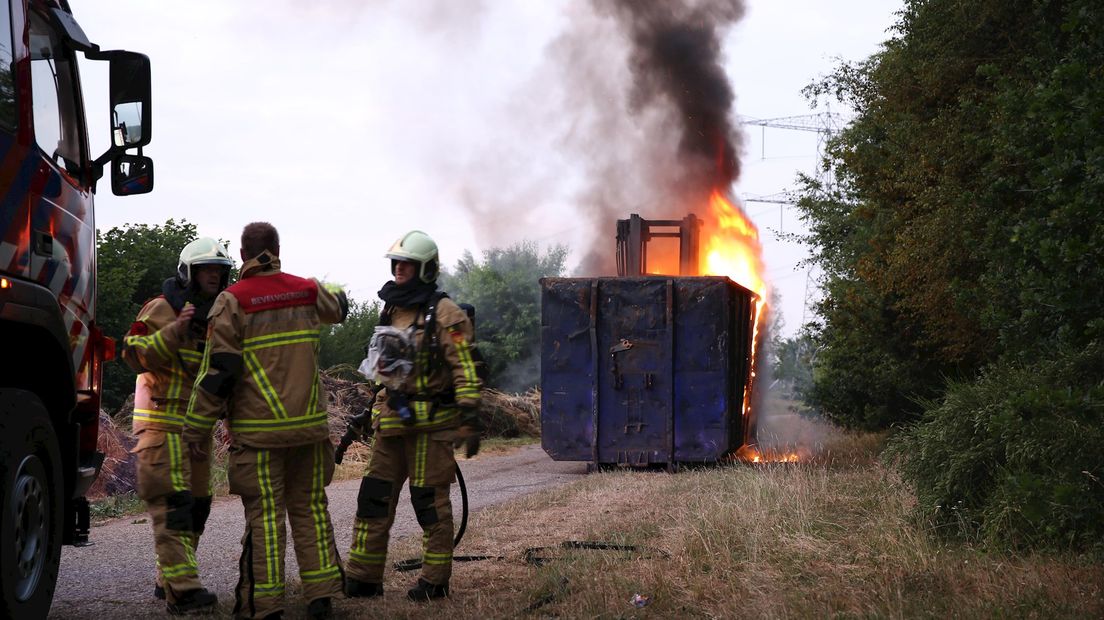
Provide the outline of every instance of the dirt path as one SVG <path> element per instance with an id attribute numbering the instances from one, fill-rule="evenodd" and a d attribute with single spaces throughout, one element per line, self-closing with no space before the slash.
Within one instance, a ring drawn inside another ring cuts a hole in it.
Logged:
<path id="1" fill-rule="evenodd" d="M 163 603 L 152 598 L 154 580 L 152 534 L 150 526 L 143 515 L 119 519 L 94 528 L 91 537 L 96 544 L 83 548 L 66 547 L 63 552 L 59 583 L 50 618 L 144 618 L 164 615 Z M 552 462 L 538 445 L 530 445 L 506 455 L 482 456 L 469 461 L 461 460 L 460 465 L 467 483 L 471 512 L 577 479 L 585 473 L 585 463 Z M 197 555 L 202 579 L 206 587 L 217 593 L 223 602 L 232 600 L 244 523 L 241 504 L 234 496 L 216 501 Z M 332 483 L 327 489 L 339 550 L 344 557 L 348 553 L 359 480 Z M 404 490 L 392 534 L 393 538 L 420 533 Z M 293 582 L 298 570 L 289 544 L 286 573 Z M 459 496 L 454 485 L 454 511 L 459 521 Z"/>

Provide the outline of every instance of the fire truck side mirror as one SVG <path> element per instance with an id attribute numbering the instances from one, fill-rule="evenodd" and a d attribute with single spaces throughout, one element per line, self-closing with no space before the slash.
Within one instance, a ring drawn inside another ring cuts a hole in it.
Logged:
<path id="1" fill-rule="evenodd" d="M 110 104 L 113 148 L 124 149 L 146 146 L 151 141 L 151 94 L 150 65 L 148 57 L 139 53 L 124 51 L 109 52 L 110 70 Z"/>
<path id="2" fill-rule="evenodd" d="M 102 175 L 104 165 L 111 165 L 112 192 L 117 195 L 130 195 L 151 192 L 153 185 L 153 165 L 151 159 L 142 155 L 142 147 L 150 143 L 152 123 L 150 66 L 149 58 L 143 54 L 120 50 L 101 51 L 95 46 L 88 45 L 77 49 L 82 49 L 88 59 L 109 62 L 109 105 L 111 140 L 110 147 L 93 162 L 94 179 L 98 180 Z M 137 154 L 127 154 L 128 149 L 137 149 Z"/>
<path id="3" fill-rule="evenodd" d="M 147 193 L 152 191 L 154 183 L 154 167 L 151 158 L 139 155 L 121 154 L 111 161 L 111 176 L 112 190 L 115 195 L 123 196 Z"/>

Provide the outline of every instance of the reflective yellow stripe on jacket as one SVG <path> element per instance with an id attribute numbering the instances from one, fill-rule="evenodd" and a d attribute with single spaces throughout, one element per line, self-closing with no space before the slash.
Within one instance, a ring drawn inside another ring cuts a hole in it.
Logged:
<path id="1" fill-rule="evenodd" d="M 474 360 L 471 354 L 471 344 L 464 338 L 457 339 L 453 338 L 453 342 L 466 383 L 455 390 L 455 399 L 480 399 L 479 381 Z M 453 326 L 448 328 L 449 336 L 461 332 Z"/>
<path id="2" fill-rule="evenodd" d="M 216 418 L 207 417 L 195 414 L 195 403 L 199 394 L 199 387 L 192 390 L 187 412 L 185 418 L 187 425 L 196 428 L 201 429 L 205 432 L 210 432 L 213 428 L 217 420 Z M 204 351 L 197 375 L 197 383 L 205 376 L 209 369 L 211 349 L 209 348 Z"/>
<path id="3" fill-rule="evenodd" d="M 274 419 L 234 419 L 230 421 L 232 432 L 239 433 L 294 430 L 328 425 L 328 416 L 326 410 L 318 410 L 318 374 L 314 375 L 306 414 L 299 416 L 290 416 L 285 406 L 281 401 L 277 390 L 265 372 L 263 364 L 256 354 L 258 350 L 280 346 L 309 343 L 317 350 L 319 345 L 320 334 L 318 329 L 310 329 L 268 334 L 244 339 L 242 354 L 246 369 L 271 411 Z"/>
<path id="4" fill-rule="evenodd" d="M 165 392 L 163 401 L 155 401 L 155 406 L 162 406 L 156 403 L 164 402 L 162 409 L 152 409 L 135 407 L 133 411 L 133 418 L 135 422 L 158 423 L 178 427 L 182 427 L 185 421 L 185 404 L 183 400 L 184 390 L 191 378 L 187 371 L 181 364 L 181 360 L 191 363 L 202 363 L 202 356 L 198 350 L 181 348 L 177 352 L 179 359 L 169 355 L 159 333 L 146 338 L 153 339 L 157 344 L 154 349 L 160 353 L 163 349 L 167 355 L 166 359 L 171 361 L 171 367 L 168 372 L 169 386 Z M 129 340 L 143 337 L 128 337 Z"/>
<path id="5" fill-rule="evenodd" d="M 378 419 L 379 427 L 384 430 L 407 429 L 418 429 L 441 425 L 443 423 L 451 421 L 458 417 L 458 409 L 454 407 L 438 407 L 431 421 L 428 414 L 432 403 L 428 401 L 411 401 L 415 414 L 415 423 L 406 425 L 398 416 L 390 416 L 382 417 L 382 410 L 378 407 L 373 409 L 373 416 Z"/>
<path id="6" fill-rule="evenodd" d="M 125 337 L 124 341 L 125 345 L 137 349 L 145 350 L 151 348 L 164 360 L 168 360 L 172 359 L 172 355 L 168 349 L 160 332 L 156 332 L 150 335 L 142 336 L 134 335 Z"/>

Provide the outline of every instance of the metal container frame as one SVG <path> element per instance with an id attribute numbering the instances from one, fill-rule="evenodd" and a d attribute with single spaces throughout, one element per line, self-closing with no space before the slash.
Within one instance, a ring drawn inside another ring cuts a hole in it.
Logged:
<path id="1" fill-rule="evenodd" d="M 588 461 L 591 468 L 607 465 L 642 467 L 660 465 L 673 472 L 682 464 L 715 462 L 742 446 L 753 434 L 753 423 L 744 412 L 744 395 L 752 383 L 752 342 L 756 318 L 756 294 L 723 276 L 644 276 L 640 277 L 542 278 L 541 411 L 542 447 L 555 460 Z"/>

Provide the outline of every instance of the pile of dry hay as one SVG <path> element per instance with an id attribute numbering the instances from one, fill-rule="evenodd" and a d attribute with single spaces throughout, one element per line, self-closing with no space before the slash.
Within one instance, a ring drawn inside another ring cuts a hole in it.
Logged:
<path id="1" fill-rule="evenodd" d="M 130 451 L 136 443 L 130 425 L 134 397 L 130 397 L 113 417 L 101 411 L 98 449 L 106 455 L 99 478 L 87 495 L 91 499 L 134 491 L 136 478 L 136 458 Z M 539 437 L 540 391 L 534 388 L 523 394 L 509 394 L 490 389 L 484 390 L 480 414 L 489 437 Z M 329 396 L 329 423 L 331 439 L 336 446 L 348 427 L 348 419 L 365 411 L 371 406 L 372 396 L 367 384 L 340 378 L 324 371 L 321 376 L 323 385 Z M 223 424 L 216 425 L 214 459 L 223 459 L 229 442 Z M 366 461 L 368 447 L 355 441 L 348 449 L 346 459 L 350 461 Z"/>

